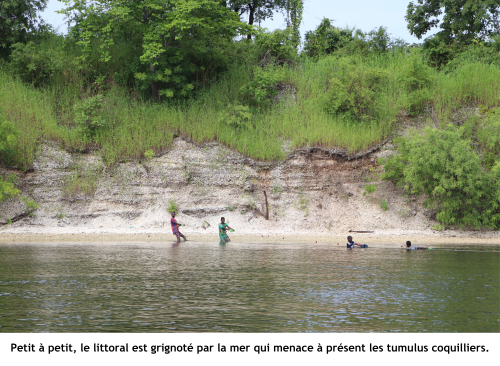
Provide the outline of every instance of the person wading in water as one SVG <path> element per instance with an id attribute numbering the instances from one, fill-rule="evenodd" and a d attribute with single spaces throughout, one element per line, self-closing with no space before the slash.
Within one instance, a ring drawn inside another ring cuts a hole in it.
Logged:
<path id="1" fill-rule="evenodd" d="M 223 217 L 221 217 L 221 223 L 219 223 L 219 230 L 220 244 L 224 244 L 230 241 L 230 239 L 227 234 L 227 230 L 233 230 L 233 229 L 229 227 L 227 223 L 225 223 L 225 218 Z"/>
<path id="2" fill-rule="evenodd" d="M 180 243 L 180 238 L 181 236 L 184 240 L 185 241 L 187 240 L 185 236 L 179 231 L 178 227 L 182 225 L 183 224 L 177 223 L 177 222 L 175 218 L 175 213 L 172 213 L 171 216 L 172 216 L 171 221 L 171 226 L 173 233 L 173 235 L 175 235 L 177 239 L 177 243 Z"/>

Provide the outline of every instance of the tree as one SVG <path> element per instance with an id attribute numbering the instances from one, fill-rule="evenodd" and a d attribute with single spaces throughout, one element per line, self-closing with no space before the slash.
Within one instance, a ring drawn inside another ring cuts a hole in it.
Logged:
<path id="1" fill-rule="evenodd" d="M 304 50 L 309 57 L 318 57 L 335 52 L 335 51 L 353 41 L 354 37 L 353 36 L 354 29 L 342 29 L 332 25 L 333 20 L 324 17 L 319 26 L 313 31 L 306 32 L 305 39 Z"/>
<path id="2" fill-rule="evenodd" d="M 408 5 L 405 19 L 407 20 L 410 33 L 420 39 L 432 28 L 439 26 L 442 30 L 439 32 L 439 36 L 445 43 L 449 43 L 453 40 L 465 43 L 469 43 L 475 38 L 486 38 L 499 32 L 500 8 L 500 4 L 498 0 L 417 0 L 417 5 L 413 1 Z"/>
<path id="3" fill-rule="evenodd" d="M 269 18 L 272 19 L 275 12 L 281 12 L 285 14 L 288 23 L 288 27 L 292 27 L 295 33 L 296 42 L 298 47 L 300 37 L 299 28 L 302 18 L 303 0 L 230 0 L 226 3 L 230 9 L 238 13 L 240 16 L 248 13 L 248 24 L 252 25 L 256 22 L 260 23 L 262 21 Z M 250 32 L 247 36 L 250 40 L 252 36 Z"/>
<path id="4" fill-rule="evenodd" d="M 232 10 L 238 13 L 240 16 L 244 14 L 248 14 L 248 24 L 252 26 L 255 22 L 259 22 L 269 18 L 273 18 L 274 12 L 278 11 L 283 8 L 283 0 L 229 0 L 228 3 L 228 7 Z M 248 37 L 251 37 L 250 33 Z"/>
<path id="5" fill-rule="evenodd" d="M 20 42 L 25 42 L 29 33 L 38 29 L 44 23 L 37 15 L 37 13 L 44 10 L 48 0 L 2 0 L 0 3 L 0 57 L 8 55 L 10 46 L 15 43 Z"/>
<path id="6" fill-rule="evenodd" d="M 206 72 L 213 65 L 201 59 L 213 58 L 214 53 L 239 34 L 245 34 L 251 28 L 241 21 L 236 13 L 222 5 L 220 1 L 208 0 L 126 0 L 122 1 L 108 0 L 96 0 L 88 3 L 84 0 L 63 0 L 68 6 L 63 12 L 68 16 L 69 20 L 75 22 L 72 32 L 88 56 L 97 43 L 102 60 L 109 61 L 111 57 L 110 50 L 121 42 L 135 42 L 137 53 L 130 56 L 136 59 L 140 64 L 135 71 L 135 77 L 140 82 L 149 83 L 154 98 L 180 96 L 185 95 L 195 87 L 190 77 L 198 71 L 202 70 Z"/>
<path id="7" fill-rule="evenodd" d="M 300 44 L 300 25 L 302 21 L 303 5 L 303 0 L 285 0 L 287 23 L 287 27 L 292 29 L 294 38 L 295 45 L 297 48 Z"/>
<path id="8" fill-rule="evenodd" d="M 384 178 L 392 181 L 405 189 L 408 194 L 425 194 L 423 206 L 434 208 L 436 212 L 436 219 L 447 225 L 469 225 L 475 227 L 489 227 L 497 229 L 500 225 L 500 192 L 498 188 L 500 184 L 500 162 L 489 173 L 482 169 L 479 157 L 471 148 L 471 141 L 462 138 L 462 130 L 449 129 L 445 130 L 426 128 L 422 134 L 415 133 L 409 137 L 399 139 L 397 147 L 398 153 L 386 161 Z"/>

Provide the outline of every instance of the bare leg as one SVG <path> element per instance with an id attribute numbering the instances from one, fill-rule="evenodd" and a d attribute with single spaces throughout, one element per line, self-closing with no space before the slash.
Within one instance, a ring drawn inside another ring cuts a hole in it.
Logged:
<path id="1" fill-rule="evenodd" d="M 187 239 L 183 234 L 179 232 L 180 237 L 182 237 L 184 240 L 185 241 L 187 241 Z M 180 240 L 180 239 L 179 237 L 179 242 Z"/>

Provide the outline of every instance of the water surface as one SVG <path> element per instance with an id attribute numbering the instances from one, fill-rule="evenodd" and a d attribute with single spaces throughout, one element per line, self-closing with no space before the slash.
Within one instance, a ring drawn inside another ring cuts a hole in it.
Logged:
<path id="1" fill-rule="evenodd" d="M 169 243 L 136 243 L 113 243 L 0 245 L 0 332 L 500 332 L 500 272 L 499 247 L 466 246 L 451 250 L 412 251 L 374 248 L 349 250 L 334 245 L 237 243 L 226 244 L 189 242 L 174 246 Z"/>

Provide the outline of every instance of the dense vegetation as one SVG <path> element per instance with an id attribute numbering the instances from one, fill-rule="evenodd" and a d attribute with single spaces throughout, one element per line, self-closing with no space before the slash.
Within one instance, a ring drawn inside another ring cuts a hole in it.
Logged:
<path id="1" fill-rule="evenodd" d="M 500 112 L 500 40 L 497 25 L 499 6 L 493 1 L 463 0 L 477 6 L 462 17 L 463 23 L 453 22 L 457 7 L 443 5 L 447 12 L 441 25 L 442 31 L 419 46 L 391 38 L 384 27 L 368 32 L 335 26 L 325 18 L 315 31 L 308 32 L 301 48 L 298 30 L 302 12 L 302 2 L 298 0 L 268 1 L 245 1 L 179 0 L 168 2 L 157 0 L 118 2 L 101 0 L 91 3 L 67 0 L 66 14 L 73 23 L 68 36 L 59 35 L 46 26 L 34 28 L 4 49 L 0 65 L 0 131 L 5 137 L 0 139 L 0 153 L 3 160 L 25 171 L 32 166 L 38 144 L 43 139 L 55 140 L 71 151 L 99 150 L 106 164 L 111 165 L 125 159 L 141 159 L 146 152 L 160 153 L 170 146 L 174 135 L 180 134 L 198 142 L 218 140 L 231 148 L 256 159 L 271 160 L 283 158 L 282 145 L 289 142 L 294 147 L 310 145 L 341 148 L 353 152 L 374 146 L 389 136 L 404 118 L 416 118 L 427 122 L 430 128 L 399 141 L 399 154 L 387 161 L 385 178 L 404 186 L 410 194 L 426 193 L 426 204 L 437 209 L 437 219 L 445 224 L 498 227 L 500 223 Z M 409 5 L 407 17 L 409 29 L 420 37 L 440 22 L 429 17 L 439 15 L 433 1 Z M 271 17 L 276 10 L 286 13 L 290 28 L 271 32 L 252 26 L 255 20 Z M 237 14 L 249 14 L 249 23 L 241 21 Z M 12 184 L 1 178 L 0 185 L 13 188 Z"/>

